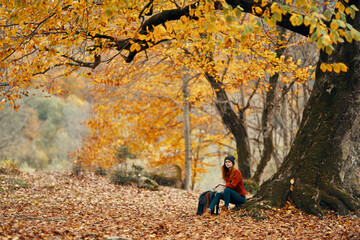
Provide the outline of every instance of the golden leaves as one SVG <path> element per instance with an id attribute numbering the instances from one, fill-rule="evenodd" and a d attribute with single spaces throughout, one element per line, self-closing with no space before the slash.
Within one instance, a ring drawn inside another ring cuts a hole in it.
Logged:
<path id="1" fill-rule="evenodd" d="M 290 21 L 293 26 L 299 26 L 303 24 L 303 20 L 304 20 L 302 15 L 296 14 L 292 14 L 291 18 L 290 16 Z"/>
<path id="2" fill-rule="evenodd" d="M 334 71 L 335 73 L 346 72 L 347 72 L 348 68 L 344 63 L 334 63 L 330 64 L 326 63 L 321 63 L 320 68 L 323 72 L 327 72 L 326 71 L 330 72 Z"/>
<path id="3" fill-rule="evenodd" d="M 140 51 L 141 50 L 141 46 L 137 43 L 133 43 L 132 45 L 131 43 L 130 51 Z"/>

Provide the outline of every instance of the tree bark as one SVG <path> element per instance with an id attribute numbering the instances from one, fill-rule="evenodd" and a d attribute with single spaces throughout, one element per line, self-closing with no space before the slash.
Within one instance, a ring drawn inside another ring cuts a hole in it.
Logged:
<path id="1" fill-rule="evenodd" d="M 262 115 L 262 125 L 263 145 L 264 145 L 260 161 L 258 165 L 255 173 L 253 177 L 253 180 L 258 183 L 260 182 L 260 179 L 267 164 L 270 160 L 274 149 L 272 134 L 272 127 L 270 122 L 273 116 L 273 112 L 275 103 L 275 98 L 276 94 L 275 93 L 279 75 L 278 73 L 277 73 L 270 77 L 270 88 L 266 95 L 266 99 L 264 109 Z"/>
<path id="2" fill-rule="evenodd" d="M 329 56 L 325 52 L 320 52 L 320 58 L 316 71 L 316 78 L 315 85 L 303 114 L 303 118 L 294 142 L 279 171 L 269 180 L 262 185 L 255 198 L 280 207 L 284 206 L 287 200 L 293 201 L 297 207 L 311 214 L 321 215 L 321 209 L 331 209 L 343 214 L 360 209 L 360 183 L 359 179 L 360 165 L 360 60 L 360 42 L 347 42 L 336 46 L 333 54 Z M 350 68 L 344 73 L 322 72 L 319 65 L 323 63 L 343 62 Z M 356 14 L 356 18 L 352 24 L 355 29 L 360 30 L 360 14 Z M 360 7 L 360 3 L 358 1 L 355 6 Z M 291 188 L 291 180 L 295 181 Z"/>
<path id="3" fill-rule="evenodd" d="M 289 102 L 287 95 L 286 95 L 282 97 L 281 112 L 281 117 L 280 122 L 283 139 L 283 150 L 284 154 L 287 154 L 290 147 L 290 140 L 289 121 L 288 117 L 289 113 L 288 108 L 288 100 Z"/>
<path id="4" fill-rule="evenodd" d="M 215 104 L 224 124 L 228 130 L 232 133 L 235 139 L 237 152 L 239 170 L 240 170 L 244 178 L 251 178 L 250 167 L 250 148 L 248 140 L 244 118 L 244 114 L 241 110 L 239 116 L 235 113 L 230 103 L 225 90 L 224 90 L 222 82 L 216 80 L 214 76 L 213 76 L 208 73 L 204 73 L 207 79 L 216 93 L 217 99 Z"/>
<path id="5" fill-rule="evenodd" d="M 183 92 L 183 99 L 184 107 L 183 105 L 184 131 L 185 153 L 185 174 L 184 185 L 184 189 L 189 190 L 191 189 L 192 181 L 192 168 L 191 147 L 191 132 L 189 112 L 190 112 L 189 101 L 188 102 L 189 97 L 188 84 L 190 78 L 188 74 L 184 74 L 182 78 L 183 84 L 182 88 Z"/>

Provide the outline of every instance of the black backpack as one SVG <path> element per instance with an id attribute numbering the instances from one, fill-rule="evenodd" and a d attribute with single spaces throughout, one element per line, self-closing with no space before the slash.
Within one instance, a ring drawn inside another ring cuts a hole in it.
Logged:
<path id="1" fill-rule="evenodd" d="M 209 191 L 202 192 L 199 198 L 197 213 L 195 214 L 199 215 L 202 215 L 208 208 L 211 202 L 215 196 L 217 192 L 215 191 Z M 215 206 L 216 206 L 214 210 L 212 210 L 211 214 L 214 214 L 216 208 L 216 214 L 218 214 L 219 210 L 219 202 L 217 202 Z"/>

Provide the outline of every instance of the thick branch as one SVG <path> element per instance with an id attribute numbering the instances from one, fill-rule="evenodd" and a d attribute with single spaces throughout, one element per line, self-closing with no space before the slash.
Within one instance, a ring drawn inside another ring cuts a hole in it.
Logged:
<path id="1" fill-rule="evenodd" d="M 189 10 L 197 8 L 198 3 L 194 3 L 183 8 L 168 10 L 163 11 L 151 17 L 145 21 L 142 25 L 139 30 L 139 34 L 145 35 L 152 31 L 155 27 L 159 25 L 164 24 L 169 21 L 179 20 L 182 16 L 186 16 L 190 18 L 194 18 L 190 14 Z M 138 53 L 149 48 L 149 45 L 147 41 L 135 39 L 123 39 L 115 42 L 116 48 L 120 51 L 124 49 L 129 50 L 130 52 L 128 56 L 125 58 L 126 62 L 131 62 Z M 242 8 L 244 12 L 249 13 L 255 15 L 259 17 L 263 17 L 262 14 L 258 14 L 253 11 L 253 7 L 255 6 L 262 8 L 263 12 L 268 11 L 267 9 L 270 8 L 271 4 L 261 7 L 260 3 L 256 3 L 252 0 L 227 0 L 226 2 L 234 8 L 238 6 Z M 298 26 L 293 26 L 290 20 L 291 14 L 287 13 L 286 15 L 282 15 L 282 20 L 276 24 L 291 31 L 300 34 L 304 36 L 308 36 L 310 28 L 304 25 Z M 136 51 L 131 51 L 130 50 L 131 45 L 130 41 L 138 43 L 141 47 L 141 49 Z M 221 7 L 217 1 L 217 3 L 214 8 L 218 9 Z M 160 43 L 161 41 L 155 43 L 151 42 L 150 46 L 152 46 Z"/>
<path id="2" fill-rule="evenodd" d="M 95 55 L 95 57 L 94 62 L 85 62 L 78 60 L 73 57 L 68 56 L 64 55 L 62 55 L 62 56 L 71 60 L 76 63 L 67 63 L 68 65 L 72 65 L 82 67 L 86 67 L 94 69 L 101 63 L 101 55 Z"/>
<path id="3" fill-rule="evenodd" d="M 262 18 L 262 14 L 257 14 L 253 9 L 254 6 L 262 8 L 262 12 L 266 12 L 269 7 L 270 9 L 271 4 L 278 1 L 273 1 L 267 5 L 263 7 L 261 7 L 261 1 L 256 1 L 259 3 L 257 3 L 253 0 L 226 0 L 226 2 L 234 8 L 238 6 L 242 8 L 244 12 L 249 13 Z M 282 27 L 293 32 L 300 34 L 304 36 L 308 36 L 309 35 L 310 27 L 306 27 L 305 25 L 295 26 L 292 25 L 290 20 L 291 14 L 287 13 L 286 15 L 282 15 L 282 20 L 279 22 L 277 22 L 277 25 Z"/>

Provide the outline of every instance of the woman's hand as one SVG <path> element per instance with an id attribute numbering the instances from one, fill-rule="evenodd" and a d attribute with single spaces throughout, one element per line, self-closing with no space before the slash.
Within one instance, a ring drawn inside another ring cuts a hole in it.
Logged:
<path id="1" fill-rule="evenodd" d="M 226 185 L 222 183 L 220 183 L 216 185 L 213 189 L 214 191 L 217 187 L 221 186 L 226 187 Z"/>

